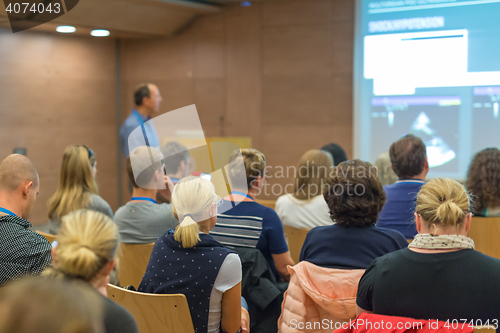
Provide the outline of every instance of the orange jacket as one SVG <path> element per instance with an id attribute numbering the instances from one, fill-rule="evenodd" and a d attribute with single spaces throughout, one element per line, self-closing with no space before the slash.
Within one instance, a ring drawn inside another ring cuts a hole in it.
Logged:
<path id="1" fill-rule="evenodd" d="M 356 296 L 358 283 L 365 270 L 361 269 L 354 270 L 323 268 L 308 262 L 303 261 L 292 267 L 288 265 L 288 270 L 291 276 L 288 289 L 285 293 L 282 305 L 282 312 L 278 322 L 279 333 L 297 333 L 301 332 L 316 333 L 330 333 L 341 323 L 356 318 Z"/>

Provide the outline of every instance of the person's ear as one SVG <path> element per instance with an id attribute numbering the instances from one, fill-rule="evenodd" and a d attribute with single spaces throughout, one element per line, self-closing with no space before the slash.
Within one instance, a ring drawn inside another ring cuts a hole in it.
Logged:
<path id="1" fill-rule="evenodd" d="M 217 207 L 215 203 L 213 203 L 211 207 L 211 210 L 209 216 L 210 214 L 210 218 L 215 217 L 213 216 L 217 216 Z"/>
<path id="2" fill-rule="evenodd" d="M 109 275 L 114 268 L 116 264 L 116 259 L 113 259 L 105 265 L 101 271 L 102 275 L 107 276 Z"/>
<path id="3" fill-rule="evenodd" d="M 391 170 L 395 171 L 394 170 L 391 162 L 390 165 Z"/>
<path id="4" fill-rule="evenodd" d="M 31 190 L 33 190 L 33 183 L 32 181 L 27 183 L 23 186 L 23 195 L 26 197 L 28 197 Z"/>
<path id="5" fill-rule="evenodd" d="M 427 173 L 429 170 L 429 166 L 427 157 L 425 160 L 424 169 Z"/>
<path id="6" fill-rule="evenodd" d="M 420 214 L 419 216 L 416 212 L 414 213 L 415 219 L 417 232 L 420 233 L 421 233 L 422 220 Z"/>
<path id="7" fill-rule="evenodd" d="M 467 234 L 469 232 L 471 225 L 472 217 L 472 213 L 470 213 L 466 216 L 465 221 L 465 233 Z"/>
<path id="8" fill-rule="evenodd" d="M 260 176 L 255 180 L 254 185 L 255 183 L 254 187 L 257 189 L 261 188 L 263 184 L 263 180 L 262 176 Z"/>
<path id="9" fill-rule="evenodd" d="M 57 266 L 58 262 L 56 252 L 56 248 L 57 246 L 53 247 L 52 247 L 51 251 L 52 259 L 52 264 L 55 266 Z"/>

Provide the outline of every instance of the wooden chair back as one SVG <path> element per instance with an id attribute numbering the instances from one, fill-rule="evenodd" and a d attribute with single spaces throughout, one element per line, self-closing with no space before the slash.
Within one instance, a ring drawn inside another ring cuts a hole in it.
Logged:
<path id="1" fill-rule="evenodd" d="M 295 263 L 299 262 L 300 253 L 304 242 L 307 235 L 310 229 L 301 229 L 295 228 L 288 226 L 284 226 L 285 234 L 287 238 L 290 254 Z"/>
<path id="2" fill-rule="evenodd" d="M 128 244 L 122 243 L 117 254 L 118 259 L 117 266 L 117 272 L 120 285 L 125 286 L 133 285 L 137 290 L 145 272 L 153 249 L 154 243 L 146 244 Z"/>
<path id="3" fill-rule="evenodd" d="M 500 238 L 500 217 L 472 217 L 471 227 L 467 235 L 474 240 L 476 250 L 490 256 L 500 259 L 500 242 L 498 241 Z"/>
<path id="4" fill-rule="evenodd" d="M 271 209 L 275 210 L 276 202 L 276 200 L 266 200 L 256 199 L 256 202 L 266 207 L 273 208 Z"/>
<path id="5" fill-rule="evenodd" d="M 194 333 L 194 329 L 187 301 L 185 295 L 181 294 L 157 294 L 141 293 L 128 290 L 108 284 L 107 289 L 108 297 L 128 310 L 134 318 L 137 324 L 140 333 L 153 333 L 164 332 L 187 333 Z"/>
<path id="6" fill-rule="evenodd" d="M 52 242 L 56 239 L 56 235 L 51 234 L 43 232 L 42 231 L 36 230 L 35 232 L 40 234 L 45 237 L 48 241 L 48 242 L 52 244 Z"/>

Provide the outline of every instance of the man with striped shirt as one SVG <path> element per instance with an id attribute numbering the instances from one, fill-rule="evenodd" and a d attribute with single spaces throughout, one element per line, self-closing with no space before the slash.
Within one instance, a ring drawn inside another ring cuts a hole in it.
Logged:
<path id="1" fill-rule="evenodd" d="M 276 278 L 280 277 L 287 282 L 290 277 L 286 267 L 294 264 L 287 247 L 281 222 L 276 212 L 272 209 L 261 205 L 255 202 L 255 197 L 262 185 L 265 171 L 265 158 L 262 153 L 254 149 L 241 149 L 242 158 L 237 158 L 239 151 L 232 156 L 228 168 L 233 190 L 229 196 L 224 199 L 219 211 L 216 226 L 209 232 L 215 239 L 227 247 L 239 247 L 256 248 L 260 250 L 269 264 Z M 238 170 L 246 170 L 246 176 L 242 177 L 237 174 Z M 246 179 L 243 185 L 239 182 L 240 178 Z M 236 164 L 244 162 L 244 167 Z"/>

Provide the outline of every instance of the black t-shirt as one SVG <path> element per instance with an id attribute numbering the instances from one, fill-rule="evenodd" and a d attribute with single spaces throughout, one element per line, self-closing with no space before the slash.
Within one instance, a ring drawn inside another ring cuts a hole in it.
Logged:
<path id="1" fill-rule="evenodd" d="M 419 253 L 407 249 L 403 249 L 383 256 L 374 260 L 367 269 L 359 282 L 357 297 L 357 305 L 364 310 L 371 311 L 377 314 L 407 317 L 418 319 L 458 320 L 462 319 L 471 320 L 481 320 L 483 324 L 489 319 L 489 324 L 495 325 L 493 320 L 500 321 L 500 260 L 490 257 L 471 249 L 460 250 L 455 252 L 429 254 Z"/>
<path id="2" fill-rule="evenodd" d="M 316 227 L 309 231 L 302 248 L 300 256 L 300 261 L 304 260 L 322 267 L 342 269 L 364 269 L 376 258 L 391 252 L 408 247 L 408 242 L 401 233 L 395 230 L 388 229 L 371 226 L 361 228 L 352 226 L 342 226 L 335 224 L 330 226 Z"/>

